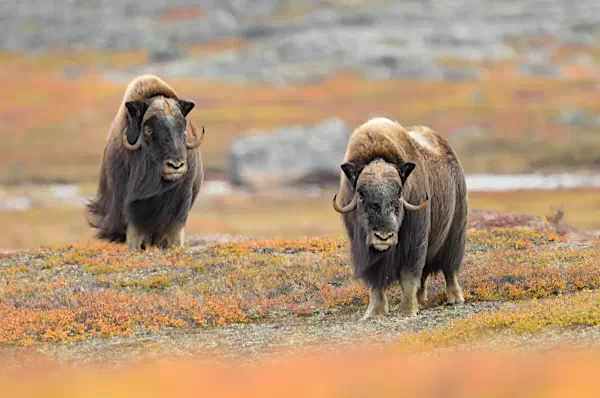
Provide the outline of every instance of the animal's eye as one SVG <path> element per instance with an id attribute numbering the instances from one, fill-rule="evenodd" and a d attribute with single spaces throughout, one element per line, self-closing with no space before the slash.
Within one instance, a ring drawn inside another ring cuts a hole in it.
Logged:
<path id="1" fill-rule="evenodd" d="M 152 135 L 152 130 L 149 126 L 145 126 L 144 129 L 144 131 L 145 135 L 149 136 Z"/>
<path id="2" fill-rule="evenodd" d="M 365 200 L 364 199 L 364 197 L 362 193 L 359 193 L 358 195 L 358 199 L 361 201 Z"/>

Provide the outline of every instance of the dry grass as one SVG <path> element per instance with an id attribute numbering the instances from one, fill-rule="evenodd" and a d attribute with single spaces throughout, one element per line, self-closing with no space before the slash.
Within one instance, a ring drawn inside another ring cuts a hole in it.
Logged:
<path id="1" fill-rule="evenodd" d="M 433 348 L 448 347 L 466 344 L 473 344 L 486 338 L 493 338 L 502 333 L 507 333 L 520 335 L 525 334 L 529 335 L 542 333 L 559 328 L 565 329 L 600 325 L 600 292 L 587 292 L 574 295 L 542 300 L 536 300 L 502 309 L 498 312 L 474 314 L 464 319 L 456 320 L 441 328 L 422 332 L 418 334 L 403 336 L 398 344 L 402 347 L 409 347 L 413 349 L 428 350 Z"/>
<path id="2" fill-rule="evenodd" d="M 20 249 L 61 244 L 73 241 L 84 241 L 93 238 L 93 232 L 85 221 L 83 208 L 62 207 L 58 208 L 33 208 L 26 211 L 0 211 L 0 224 L 6 227 L 4 233 L 0 235 L 0 249 Z"/>
<path id="3" fill-rule="evenodd" d="M 206 327 L 310 315 L 361 311 L 367 300 L 367 293 L 363 285 L 352 278 L 345 240 L 313 238 L 301 240 L 281 240 L 253 241 L 212 245 L 206 251 L 190 252 L 183 250 L 157 251 L 136 255 L 127 254 L 122 246 L 100 244 L 51 247 L 12 256 L 0 261 L 0 285 L 5 286 L 0 293 L 0 345 L 27 345 L 41 342 L 74 341 L 96 337 L 128 335 L 171 327 L 179 328 Z M 469 241 L 469 250 L 461 280 L 467 301 L 514 300 L 551 297 L 560 294 L 600 288 L 600 245 L 582 246 L 565 245 L 563 237 L 523 230 L 501 229 L 471 234 Z M 444 299 L 442 277 L 430 283 L 430 305 L 440 305 Z M 397 304 L 402 296 L 399 287 L 390 289 L 390 303 Z"/>
<path id="4" fill-rule="evenodd" d="M 540 191 L 529 190 L 502 192 L 484 192 L 470 193 L 469 198 L 471 208 L 476 209 L 503 212 L 512 212 L 536 215 L 542 217 L 551 214 L 554 210 L 564 206 L 565 214 L 565 221 L 574 228 L 600 230 L 600 203 L 598 199 L 600 191 L 596 189 L 571 189 L 567 190 Z"/>
<path id="5" fill-rule="evenodd" d="M 228 195 L 220 198 L 202 198 L 191 213 L 187 227 L 188 235 L 222 233 L 266 238 L 279 237 L 293 238 L 311 236 L 344 237 L 344 231 L 340 217 L 331 207 L 331 199 L 336 191 L 330 187 L 320 195 L 313 197 L 297 197 L 293 195 L 278 197 Z M 6 226 L 6 232 L 0 235 L 0 249 L 19 249 L 86 241 L 92 238 L 93 232 L 86 223 L 83 208 L 44 207 L 21 211 L 0 211 L 0 224 Z M 536 215 L 541 217 L 551 214 L 552 209 L 565 205 L 567 223 L 574 228 L 600 230 L 600 203 L 597 199 L 599 190 L 560 190 L 556 191 L 526 191 L 479 193 L 470 193 L 470 207 L 477 210 L 508 211 Z M 89 194 L 94 192 L 95 186 L 81 188 Z"/>

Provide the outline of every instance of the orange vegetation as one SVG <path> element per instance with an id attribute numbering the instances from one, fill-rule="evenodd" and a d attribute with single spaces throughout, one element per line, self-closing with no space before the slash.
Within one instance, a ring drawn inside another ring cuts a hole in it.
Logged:
<path id="1" fill-rule="evenodd" d="M 0 293 L 0 345 L 26 345 L 38 342 L 66 341 L 131 334 L 171 327 L 207 327 L 285 317 L 362 311 L 367 301 L 367 292 L 363 285 L 353 278 L 345 240 L 313 238 L 301 240 L 277 240 L 216 244 L 199 251 L 178 250 L 162 251 L 155 250 L 142 254 L 127 254 L 122 246 L 101 244 L 85 245 L 68 245 L 26 252 L 0 260 L 0 285 L 5 286 Z M 467 301 L 501 301 L 551 297 L 556 295 L 600 288 L 600 245 L 591 243 L 582 245 L 567 245 L 565 239 L 554 235 L 514 229 L 498 229 L 473 233 L 469 237 L 467 258 L 460 279 Z M 429 305 L 441 305 L 445 298 L 443 278 L 435 278 L 430 284 Z M 400 289 L 396 286 L 390 289 L 390 303 L 397 304 L 401 297 Z"/>
<path id="2" fill-rule="evenodd" d="M 389 397 L 408 396 L 431 397 L 595 397 L 600 394 L 600 389 L 595 381 L 600 362 L 600 353 L 594 350 L 586 352 L 561 350 L 555 352 L 520 354 L 487 351 L 471 353 L 450 352 L 436 357 L 423 358 L 387 352 L 349 352 L 331 357 L 309 355 L 298 356 L 248 368 L 231 364 L 201 363 L 190 361 L 168 361 L 162 364 L 145 364 L 123 368 L 100 368 L 85 366 L 72 367 L 32 360 L 22 369 L 1 372 L 0 377 L 3 393 L 9 396 L 48 397 L 130 397 L 134 396 L 175 397 L 217 396 L 222 397 L 364 397 Z"/>
<path id="3" fill-rule="evenodd" d="M 583 88 L 589 86 L 587 77 L 566 81 L 498 75 L 475 82 L 370 81 L 353 74 L 340 73 L 323 82 L 294 87 L 272 87 L 256 84 L 240 85 L 192 80 L 172 79 L 168 81 L 182 95 L 196 101 L 198 107 L 191 116 L 195 122 L 207 126 L 207 137 L 203 151 L 208 169 L 226 169 L 226 151 L 235 135 L 257 130 L 296 124 L 311 124 L 331 116 L 340 116 L 353 126 L 376 114 L 395 118 L 407 125 L 425 123 L 446 134 L 464 126 L 478 125 L 484 130 L 484 137 L 457 137 L 457 148 L 468 171 L 520 171 L 552 166 L 547 159 L 549 153 L 560 149 L 563 167 L 588 166 L 593 159 L 584 151 L 576 156 L 578 148 L 586 148 L 595 141 L 573 128 L 562 125 L 557 121 L 557 113 L 566 106 L 597 110 L 598 91 Z M 76 181 L 96 179 L 106 134 L 120 102 L 126 82 L 119 84 L 105 80 L 101 71 L 103 64 L 116 69 L 146 62 L 147 53 L 81 53 L 52 53 L 41 55 L 0 54 L 0 80 L 5 91 L 12 94 L 0 101 L 0 148 L 11 148 L 0 159 L 0 169 L 4 170 L 1 179 L 63 179 Z M 230 40 L 191 48 L 191 55 L 199 56 L 228 48 L 237 48 L 246 45 L 243 41 Z M 80 76 L 70 80 L 63 71 L 68 68 L 80 70 Z M 539 137 L 553 140 L 539 143 Z M 464 146 L 473 140 L 475 146 Z M 507 145 L 494 145 L 499 140 Z M 531 150 L 534 143 L 540 150 Z"/>

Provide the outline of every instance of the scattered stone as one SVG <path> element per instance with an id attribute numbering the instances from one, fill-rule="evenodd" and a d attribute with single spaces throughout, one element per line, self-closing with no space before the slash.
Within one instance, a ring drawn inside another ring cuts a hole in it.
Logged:
<path id="1" fill-rule="evenodd" d="M 525 62 L 518 65 L 518 71 L 520 75 L 527 76 L 553 77 L 560 77 L 562 72 L 562 68 L 558 65 L 554 65 L 546 63 Z"/>
<path id="2" fill-rule="evenodd" d="M 182 53 L 178 47 L 172 46 L 163 46 L 158 48 L 152 49 L 150 53 L 150 61 L 153 63 L 160 63 L 174 60 L 182 57 Z"/>
<path id="3" fill-rule="evenodd" d="M 595 117 L 590 115 L 584 110 L 580 108 L 570 108 L 560 111 L 558 118 L 559 122 L 563 124 L 591 128 L 596 128 L 600 127 L 600 116 Z"/>

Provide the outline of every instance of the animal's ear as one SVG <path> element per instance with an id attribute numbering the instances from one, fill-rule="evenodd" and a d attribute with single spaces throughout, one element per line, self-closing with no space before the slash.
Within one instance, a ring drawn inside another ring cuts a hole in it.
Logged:
<path id="1" fill-rule="evenodd" d="M 141 126 L 144 114 L 148 108 L 148 104 L 144 101 L 129 101 L 125 103 L 127 109 L 128 121 L 128 125 L 126 131 L 127 141 L 132 145 L 136 142 L 138 138 L 141 133 Z"/>
<path id="2" fill-rule="evenodd" d="M 406 162 L 397 167 L 400 177 L 402 184 L 403 185 L 404 185 L 407 179 L 414 169 L 415 168 L 415 164 L 414 163 Z"/>
<path id="3" fill-rule="evenodd" d="M 352 186 L 354 187 L 356 185 L 356 181 L 358 176 L 357 174 L 357 170 L 354 164 L 348 162 L 341 165 L 341 168 L 347 178 Z"/>
<path id="4" fill-rule="evenodd" d="M 179 105 L 181 109 L 181 111 L 184 117 L 186 117 L 191 111 L 195 106 L 195 103 L 190 101 L 184 100 L 179 100 Z"/>

